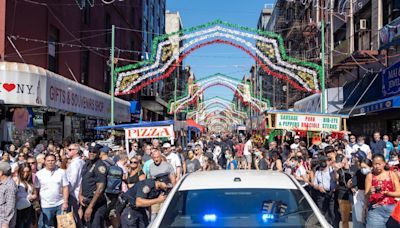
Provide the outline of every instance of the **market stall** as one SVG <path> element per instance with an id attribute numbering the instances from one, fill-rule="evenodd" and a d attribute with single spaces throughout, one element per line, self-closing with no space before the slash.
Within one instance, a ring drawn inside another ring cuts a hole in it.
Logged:
<path id="1" fill-rule="evenodd" d="M 347 115 L 330 114 L 320 113 L 311 113 L 277 110 L 270 110 L 265 112 L 267 123 L 267 131 L 269 135 L 269 140 L 272 141 L 277 137 L 283 141 L 287 134 L 298 135 L 307 139 L 307 143 L 311 140 L 316 141 L 320 140 L 323 135 L 331 135 L 335 138 L 341 138 L 350 133 L 347 129 Z"/>
<path id="2" fill-rule="evenodd" d="M 96 127 L 95 130 L 113 130 L 120 129 L 124 130 L 125 136 L 125 144 L 126 148 L 129 148 L 129 141 L 134 140 L 154 138 L 164 138 L 170 140 L 173 146 L 175 138 L 174 125 L 174 121 L 170 120 L 166 120 L 168 121 L 146 122 L 131 124 L 125 124 L 110 126 L 106 126 Z"/>

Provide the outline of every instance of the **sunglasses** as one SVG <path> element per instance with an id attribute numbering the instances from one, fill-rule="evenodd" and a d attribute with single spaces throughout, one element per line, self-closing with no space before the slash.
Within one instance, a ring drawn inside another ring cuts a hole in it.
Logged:
<path id="1" fill-rule="evenodd" d="M 29 162 L 26 164 L 32 165 L 33 164 L 37 164 L 34 162 Z"/>
<path id="2" fill-rule="evenodd" d="M 69 151 L 76 150 L 75 148 L 68 148 Z"/>
<path id="3" fill-rule="evenodd" d="M 130 161 L 130 163 L 137 164 L 139 162 L 137 161 Z"/>

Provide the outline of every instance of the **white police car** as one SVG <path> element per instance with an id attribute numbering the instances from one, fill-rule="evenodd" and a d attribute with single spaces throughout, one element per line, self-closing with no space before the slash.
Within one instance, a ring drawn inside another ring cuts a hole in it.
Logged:
<path id="1" fill-rule="evenodd" d="M 177 185 L 169 194 L 158 215 L 150 226 L 151 227 L 223 227 L 311 227 L 315 228 L 322 227 L 331 227 L 327 222 L 311 198 L 294 178 L 286 174 L 272 171 L 247 171 L 241 170 L 231 171 L 220 170 L 208 172 L 196 172 L 183 177 Z"/>

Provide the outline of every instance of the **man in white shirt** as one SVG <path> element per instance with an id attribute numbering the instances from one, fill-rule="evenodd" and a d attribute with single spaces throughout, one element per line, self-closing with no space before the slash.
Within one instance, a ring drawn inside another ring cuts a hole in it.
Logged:
<path id="1" fill-rule="evenodd" d="M 180 178 L 182 171 L 182 167 L 180 159 L 178 155 L 173 152 L 172 151 L 171 145 L 168 143 L 164 143 L 163 145 L 163 149 L 164 149 L 163 153 L 166 158 L 167 162 L 171 164 L 174 169 L 175 175 L 176 173 L 176 180 L 177 182 Z"/>
<path id="2" fill-rule="evenodd" d="M 36 175 L 35 188 L 38 195 L 37 197 L 40 201 L 42 212 L 39 219 L 39 227 L 54 227 L 56 223 L 56 215 L 60 214 L 64 211 L 68 211 L 68 200 L 69 192 L 68 188 L 69 184 L 65 171 L 56 167 L 56 157 L 52 154 L 48 154 L 45 158 L 45 168 L 40 170 Z"/>
<path id="3" fill-rule="evenodd" d="M 372 157 L 371 151 L 370 147 L 366 144 L 365 143 L 365 137 L 363 136 L 359 136 L 357 139 L 357 145 L 356 143 L 353 147 L 353 153 L 355 153 L 360 150 L 364 152 L 368 159 L 371 159 Z"/>
<path id="4" fill-rule="evenodd" d="M 299 146 L 300 138 L 300 136 L 299 135 L 295 135 L 294 137 L 294 141 L 293 145 L 292 143 L 290 147 L 292 151 L 295 150 L 296 152 Z"/>
<path id="5" fill-rule="evenodd" d="M 66 175 L 69 183 L 69 206 L 71 207 L 75 217 L 75 222 L 80 223 L 80 220 L 78 216 L 79 202 L 79 195 L 80 187 L 82 179 L 82 174 L 81 176 L 82 169 L 85 163 L 80 157 L 80 148 L 78 144 L 71 144 L 68 148 L 67 154 L 71 161 L 66 171 Z"/>
<path id="6" fill-rule="evenodd" d="M 131 150 L 128 155 L 129 159 L 135 156 L 137 153 L 139 149 L 139 146 L 137 142 L 133 142 L 131 148 L 132 146 Z"/>
<path id="7" fill-rule="evenodd" d="M 252 148 L 253 150 L 252 144 L 252 140 L 250 137 L 246 143 L 245 143 L 244 147 L 243 154 L 246 160 L 246 165 L 245 169 L 251 170 L 249 169 L 251 169 L 252 159 Z"/>

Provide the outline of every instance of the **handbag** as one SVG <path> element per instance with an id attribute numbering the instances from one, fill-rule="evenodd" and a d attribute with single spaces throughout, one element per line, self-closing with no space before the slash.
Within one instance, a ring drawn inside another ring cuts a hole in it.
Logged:
<path id="1" fill-rule="evenodd" d="M 76 228 L 76 225 L 73 214 L 72 212 L 65 213 L 67 212 L 63 212 L 62 214 L 56 216 L 57 222 L 57 227 L 60 228 Z"/>
<path id="2" fill-rule="evenodd" d="M 388 220 L 386 223 L 386 227 L 389 228 L 400 228 L 400 201 L 398 201 Z"/>

